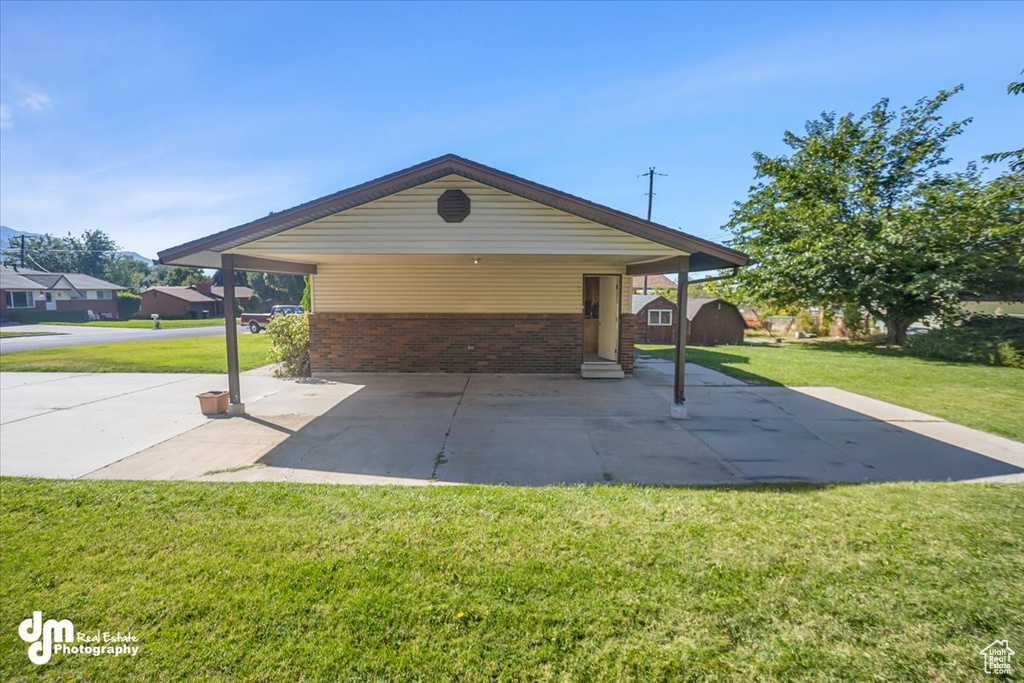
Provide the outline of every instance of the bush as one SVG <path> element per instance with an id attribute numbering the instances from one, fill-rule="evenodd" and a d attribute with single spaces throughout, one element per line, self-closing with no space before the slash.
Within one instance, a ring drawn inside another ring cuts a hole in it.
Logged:
<path id="1" fill-rule="evenodd" d="M 968 362 L 1024 369 L 1024 319 L 1008 317 L 974 316 L 959 325 L 930 331 L 924 334 L 908 336 L 905 346 L 907 352 L 915 356 L 961 362 Z"/>
<path id="2" fill-rule="evenodd" d="M 30 310 L 17 311 L 8 309 L 8 317 L 13 321 L 27 324 L 45 322 L 88 322 L 88 313 L 84 310 L 77 310 L 51 311 L 34 309 Z"/>
<path id="3" fill-rule="evenodd" d="M 816 336 L 821 336 L 821 332 L 817 318 L 808 311 L 802 309 L 796 316 L 795 324 L 797 332 L 812 334 Z"/>
<path id="4" fill-rule="evenodd" d="M 309 323 L 307 314 L 273 315 L 265 330 L 273 340 L 269 353 L 272 360 L 281 364 L 275 373 L 279 376 L 306 377 L 310 376 L 309 345 Z"/>
<path id="5" fill-rule="evenodd" d="M 120 319 L 131 319 L 138 313 L 141 306 L 141 296 L 137 294 L 127 291 L 117 291 L 117 306 Z"/>

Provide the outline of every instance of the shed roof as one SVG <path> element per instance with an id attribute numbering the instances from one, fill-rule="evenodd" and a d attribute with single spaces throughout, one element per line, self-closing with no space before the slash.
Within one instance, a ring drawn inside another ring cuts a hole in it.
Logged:
<path id="1" fill-rule="evenodd" d="M 675 303 L 659 295 L 640 295 L 634 294 L 632 298 L 632 313 L 637 314 L 646 306 L 659 299 L 663 300 L 667 304 L 674 310 L 677 307 Z"/>
<path id="2" fill-rule="evenodd" d="M 700 254 L 707 269 L 746 265 L 749 259 L 745 254 L 700 238 L 624 213 L 452 154 L 448 154 L 382 177 L 221 232 L 216 233 L 160 252 L 157 259 L 163 264 L 208 267 L 219 267 L 219 254 L 249 243 L 446 176 L 454 174 L 624 232 L 695 255 Z"/>
<path id="3" fill-rule="evenodd" d="M 692 320 L 701 309 L 706 305 L 716 302 L 721 302 L 731 307 L 735 308 L 735 305 L 720 298 L 694 298 L 687 301 L 687 319 Z"/>

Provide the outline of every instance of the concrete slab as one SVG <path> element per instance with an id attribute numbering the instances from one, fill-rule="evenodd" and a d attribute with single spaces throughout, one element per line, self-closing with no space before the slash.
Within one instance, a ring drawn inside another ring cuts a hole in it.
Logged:
<path id="1" fill-rule="evenodd" d="M 3 424 L 3 455 L 0 459 L 0 474 L 8 476 L 80 477 L 208 422 L 199 411 L 195 395 L 207 390 L 226 388 L 226 377 L 209 375 L 72 374 L 48 382 L 32 381 L 4 389 L 0 398 L 0 413 L 22 416 Z M 251 400 L 280 389 L 285 382 L 262 373 L 244 374 L 243 383 Z"/>
<path id="2" fill-rule="evenodd" d="M 273 379 L 266 369 L 245 374 L 242 385 L 250 415 L 240 418 L 208 420 L 198 415 L 194 397 L 218 377 L 107 376 L 91 381 L 89 376 L 1 377 L 5 420 L 8 407 L 24 416 L 4 425 L 3 473 L 72 477 L 397 484 L 408 485 L 473 483 L 535 485 L 570 483 L 731 484 L 755 481 L 858 482 L 914 480 L 1012 481 L 1024 479 L 1024 445 L 863 397 L 827 388 L 794 389 L 725 384 L 712 375 L 688 388 L 688 420 L 668 419 L 672 376 L 648 367 L 634 379 L 593 381 L 569 375 L 336 375 L 332 381 L 293 382 Z"/>

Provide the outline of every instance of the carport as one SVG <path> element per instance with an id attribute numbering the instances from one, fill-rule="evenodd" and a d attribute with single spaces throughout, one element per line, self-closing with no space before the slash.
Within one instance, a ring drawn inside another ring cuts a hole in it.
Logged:
<path id="1" fill-rule="evenodd" d="M 634 316 L 630 307 L 633 275 L 676 273 L 683 302 L 690 272 L 743 267 L 749 259 L 740 252 L 453 155 L 447 155 L 261 219 L 160 252 L 160 264 L 223 269 L 225 309 L 234 310 L 236 269 L 311 276 L 310 357 L 313 375 L 356 372 L 578 374 L 584 378 L 621 378 L 633 374 Z M 244 413 L 239 387 L 235 324 L 226 317 L 231 414 Z M 676 337 L 677 359 L 672 417 L 685 417 L 685 323 Z M 385 277 L 389 287 L 374 287 Z"/>

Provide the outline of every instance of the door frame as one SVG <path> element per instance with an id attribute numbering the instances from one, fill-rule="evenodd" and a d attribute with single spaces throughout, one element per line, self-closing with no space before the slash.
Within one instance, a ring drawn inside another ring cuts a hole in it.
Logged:
<path id="1" fill-rule="evenodd" d="M 619 278 L 620 291 L 617 298 L 616 309 L 618 314 L 617 337 L 617 351 L 615 361 L 608 361 L 601 359 L 605 362 L 611 362 L 620 363 L 622 354 L 622 297 L 625 280 L 627 276 L 621 273 L 583 273 L 581 281 L 581 320 L 579 333 L 580 335 L 581 349 L 580 364 L 586 363 L 583 341 L 585 333 L 585 322 L 586 318 L 582 308 L 585 306 L 586 282 L 586 278 L 615 277 Z M 632 288 L 630 288 L 630 294 L 632 297 Z"/>

